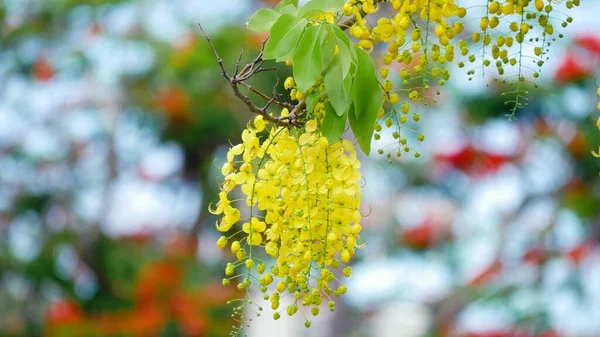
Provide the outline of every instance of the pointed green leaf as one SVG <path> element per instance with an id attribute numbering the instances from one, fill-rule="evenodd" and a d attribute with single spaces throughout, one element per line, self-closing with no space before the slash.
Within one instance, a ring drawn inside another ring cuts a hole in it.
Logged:
<path id="1" fill-rule="evenodd" d="M 333 59 L 335 55 L 335 52 L 337 41 L 334 35 L 329 33 L 327 27 L 322 34 L 322 42 L 321 46 L 322 50 L 322 63 L 323 69 L 327 69 Z"/>
<path id="2" fill-rule="evenodd" d="M 327 31 L 331 34 L 336 37 L 336 44 L 338 47 L 338 53 L 340 56 L 344 77 L 348 72 L 351 65 L 354 64 L 357 57 L 354 45 L 348 37 L 337 25 L 331 24 L 327 24 Z"/>
<path id="3" fill-rule="evenodd" d="M 323 70 L 322 59 L 322 51 L 321 47 L 322 35 L 323 30 L 321 26 L 311 26 L 306 29 L 299 42 L 293 58 L 293 73 L 296 84 L 301 91 L 305 92 L 315 84 L 320 75 Z"/>
<path id="4" fill-rule="evenodd" d="M 355 72 L 355 79 L 352 88 L 352 98 L 353 104 L 348 117 L 352 129 L 363 152 L 368 155 L 370 154 L 371 142 L 373 134 L 373 128 L 378 112 L 382 106 L 383 102 L 383 97 L 382 92 L 375 74 L 375 68 L 371 57 L 363 51 L 357 48 L 357 66 Z"/>
<path id="5" fill-rule="evenodd" d="M 355 66 L 352 66 L 350 70 L 346 75 L 344 78 L 344 80 L 343 84 L 345 92 L 349 93 L 351 96 L 352 91 L 352 87 L 354 78 Z"/>
<path id="6" fill-rule="evenodd" d="M 311 0 L 301 7 L 298 12 L 298 16 L 307 18 L 321 13 L 328 12 L 337 12 L 341 10 L 346 1 L 347 0 Z"/>
<path id="7" fill-rule="evenodd" d="M 276 21 L 282 15 L 273 9 L 262 8 L 255 12 L 249 20 L 246 27 L 250 30 L 258 32 L 268 32 Z"/>
<path id="8" fill-rule="evenodd" d="M 366 115 L 365 120 L 369 120 L 372 118 L 374 122 L 376 116 L 383 103 L 383 95 L 376 75 L 375 68 L 372 58 L 364 51 L 357 47 L 357 65 L 354 83 L 352 90 L 352 97 L 356 115 L 362 120 L 361 116 Z"/>
<path id="9" fill-rule="evenodd" d="M 295 16 L 296 16 L 297 11 L 297 7 L 295 5 L 289 4 L 291 5 L 286 5 L 282 7 L 278 10 L 279 13 L 284 14 L 289 14 Z"/>
<path id="10" fill-rule="evenodd" d="M 281 9 L 286 6 L 291 5 L 292 5 L 297 8 L 298 6 L 298 0 L 282 0 L 275 8 L 275 10 L 280 12 L 281 14 Z"/>
<path id="11" fill-rule="evenodd" d="M 370 154 L 371 146 L 371 141 L 374 130 L 373 128 L 373 124 L 368 125 L 357 118 L 355 111 L 354 105 L 351 105 L 348 112 L 348 119 L 352 130 L 358 142 L 360 147 L 364 153 L 368 156 Z"/>
<path id="12" fill-rule="evenodd" d="M 345 113 L 352 102 L 351 91 L 352 80 L 351 76 L 346 76 L 346 80 L 344 77 L 341 63 L 339 55 L 336 55 L 325 73 L 324 78 L 325 90 L 328 96 L 329 100 L 337 115 L 340 116 Z"/>
<path id="13" fill-rule="evenodd" d="M 321 125 L 321 130 L 324 137 L 326 137 L 330 144 L 331 144 L 340 139 L 343 134 L 345 129 L 348 112 L 347 110 L 340 115 L 336 114 L 331 104 L 328 101 L 325 105 L 325 110 L 326 112 L 323 121 Z"/>
<path id="14" fill-rule="evenodd" d="M 297 44 L 303 34 L 308 21 L 304 19 L 297 18 L 289 14 L 282 14 L 279 18 L 273 25 L 271 28 L 269 40 L 266 43 L 263 57 L 265 60 L 274 59 L 278 61 L 289 59 L 294 52 Z"/>

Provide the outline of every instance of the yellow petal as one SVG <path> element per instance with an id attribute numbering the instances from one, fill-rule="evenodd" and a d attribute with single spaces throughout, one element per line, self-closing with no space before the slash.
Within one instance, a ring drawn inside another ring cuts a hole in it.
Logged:
<path id="1" fill-rule="evenodd" d="M 248 238 L 248 244 L 254 246 L 260 245 L 262 241 L 262 237 L 259 233 L 255 232 L 253 232 Z"/>
<path id="2" fill-rule="evenodd" d="M 220 222 L 222 223 L 217 222 L 216 225 L 217 230 L 221 232 L 226 232 L 232 227 L 233 223 L 224 221 Z"/>
<path id="3" fill-rule="evenodd" d="M 299 137 L 299 141 L 300 145 L 304 145 L 314 140 L 314 135 L 313 135 L 309 133 L 304 133 Z M 308 132 L 308 123 L 306 127 L 307 129 Z M 316 130 L 316 125 L 315 128 Z"/>
<path id="4" fill-rule="evenodd" d="M 233 164 L 230 162 L 226 162 L 222 167 L 221 172 L 223 176 L 225 176 L 230 173 L 233 167 Z"/>
<path id="5" fill-rule="evenodd" d="M 264 232 L 266 230 L 266 226 L 265 222 L 259 221 L 255 218 L 253 218 L 251 222 L 251 227 L 252 231 L 260 232 Z"/>
<path id="6" fill-rule="evenodd" d="M 308 121 L 305 126 L 306 131 L 308 132 L 312 132 L 316 131 L 317 127 L 317 123 L 315 119 Z"/>

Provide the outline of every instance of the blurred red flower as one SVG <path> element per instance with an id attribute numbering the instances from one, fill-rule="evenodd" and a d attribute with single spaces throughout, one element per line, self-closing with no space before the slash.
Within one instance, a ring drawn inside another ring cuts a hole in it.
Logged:
<path id="1" fill-rule="evenodd" d="M 583 156 L 587 156 L 589 153 L 589 147 L 583 134 L 581 131 L 577 130 L 576 134 L 575 135 L 571 140 L 568 145 L 568 147 L 572 154 L 577 158 L 582 158 Z"/>
<path id="2" fill-rule="evenodd" d="M 137 286 L 134 293 L 136 298 L 141 301 L 148 301 L 168 297 L 172 291 L 180 286 L 183 280 L 183 271 L 175 264 L 164 261 L 148 263 L 140 272 Z"/>
<path id="3" fill-rule="evenodd" d="M 246 44 L 252 49 L 259 49 L 264 41 L 269 37 L 268 33 L 249 32 L 246 37 Z"/>
<path id="4" fill-rule="evenodd" d="M 542 265 L 546 258 L 546 253 L 543 247 L 541 246 L 535 246 L 528 249 L 523 256 L 523 262 L 535 265 Z"/>
<path id="5" fill-rule="evenodd" d="M 425 223 L 415 227 L 409 228 L 403 231 L 401 237 L 401 241 L 408 246 L 417 249 L 425 249 L 429 247 L 432 243 L 433 239 L 433 228 L 429 223 Z"/>
<path id="6" fill-rule="evenodd" d="M 127 316 L 127 324 L 126 329 L 134 336 L 144 337 L 147 336 L 155 336 L 166 323 L 168 318 L 166 314 L 162 311 L 161 307 L 154 303 L 148 302 L 149 303 L 138 304 L 134 311 Z"/>
<path id="7" fill-rule="evenodd" d="M 590 240 L 588 240 L 580 243 L 574 247 L 567 251 L 567 256 L 570 261 L 577 266 L 588 256 L 593 252 L 596 246 L 596 243 Z"/>
<path id="8" fill-rule="evenodd" d="M 264 3 L 269 6 L 273 6 L 273 7 L 279 3 L 279 0 L 260 0 Z"/>
<path id="9" fill-rule="evenodd" d="M 543 332 L 537 336 L 539 337 L 560 337 L 560 336 L 556 331 L 552 330 L 548 330 L 544 332 Z"/>
<path id="10" fill-rule="evenodd" d="M 47 310 L 45 320 L 49 325 L 57 325 L 74 324 L 82 321 L 84 316 L 82 311 L 79 305 L 75 302 L 68 299 L 62 299 L 52 303 Z"/>
<path id="11" fill-rule="evenodd" d="M 447 153 L 437 153 L 434 158 L 436 163 L 439 164 L 451 166 L 472 176 L 479 177 L 495 173 L 507 163 L 511 160 L 510 156 L 482 151 L 479 150 L 469 144 L 464 146 L 456 151 Z"/>
<path id="12" fill-rule="evenodd" d="M 194 257 L 198 249 L 198 239 L 196 236 L 180 233 L 174 235 L 165 243 L 165 252 L 166 256 L 174 258 L 187 258 Z"/>
<path id="13" fill-rule="evenodd" d="M 542 137 L 547 137 L 552 136 L 553 132 L 552 128 L 547 122 L 544 118 L 538 117 L 535 121 L 535 125 L 536 135 Z"/>
<path id="14" fill-rule="evenodd" d="M 574 37 L 575 44 L 585 49 L 591 53 L 596 54 L 596 56 L 600 56 L 600 37 L 593 34 L 585 34 Z"/>
<path id="15" fill-rule="evenodd" d="M 580 59 L 573 54 L 569 53 L 565 57 L 562 61 L 557 70 L 555 74 L 555 80 L 560 84 L 565 84 L 577 81 L 590 75 L 590 69 L 583 64 Z"/>
<path id="16" fill-rule="evenodd" d="M 100 23 L 96 22 L 92 23 L 89 28 L 91 34 L 92 33 L 94 35 L 98 35 L 102 33 L 103 31 L 102 25 Z"/>
<path id="17" fill-rule="evenodd" d="M 447 224 L 435 221 L 433 217 L 427 217 L 420 223 L 415 226 L 403 229 L 400 235 L 400 241 L 407 246 L 414 249 L 421 250 L 430 248 L 443 240 L 449 236 L 449 228 Z"/>
<path id="18" fill-rule="evenodd" d="M 477 332 L 470 332 L 465 335 L 465 337 L 528 337 L 531 335 L 522 333 L 523 332 L 508 330 L 491 330 L 493 331 Z"/>
<path id="19" fill-rule="evenodd" d="M 491 264 L 474 277 L 468 284 L 469 286 L 473 287 L 477 287 L 486 284 L 496 277 L 501 273 L 503 269 L 503 265 L 501 261 L 497 260 Z"/>
<path id="20" fill-rule="evenodd" d="M 190 111 L 191 101 L 189 95 L 185 90 L 175 87 L 166 87 L 160 89 L 156 94 L 156 106 L 163 111 L 168 118 L 171 124 L 181 124 L 190 123 L 192 116 Z"/>
<path id="21" fill-rule="evenodd" d="M 205 332 L 209 323 L 206 318 L 206 305 L 203 294 L 199 293 L 181 292 L 172 296 L 170 303 L 170 311 L 173 318 L 183 330 L 185 336 L 202 336 Z"/>
<path id="22" fill-rule="evenodd" d="M 33 68 L 33 76 L 36 80 L 45 82 L 51 80 L 54 76 L 55 72 L 53 67 L 47 59 L 46 57 L 40 57 L 34 65 Z"/>

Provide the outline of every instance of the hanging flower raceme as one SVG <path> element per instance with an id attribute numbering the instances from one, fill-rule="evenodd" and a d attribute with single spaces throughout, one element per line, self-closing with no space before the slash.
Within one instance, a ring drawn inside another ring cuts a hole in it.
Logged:
<path id="1" fill-rule="evenodd" d="M 309 120 L 304 129 L 290 129 L 282 127 L 268 127 L 260 115 L 242 134 L 243 142 L 231 147 L 221 170 L 224 176 L 218 203 L 210 211 L 221 217 L 215 226 L 220 232 L 229 232 L 218 240 L 217 246 L 223 249 L 229 247 L 236 260 L 228 264 L 225 270 L 225 286 L 236 278 L 239 289 L 248 289 L 256 278 L 264 297 L 270 301 L 276 320 L 282 310 L 293 316 L 301 307 L 309 307 L 313 315 L 318 314 L 320 305 L 324 300 L 329 302 L 329 308 L 334 311 L 335 305 L 331 298 L 346 293 L 346 286 L 333 275 L 336 268 L 343 268 L 343 274 L 350 277 L 351 269 L 347 265 L 355 254 L 361 231 L 359 206 L 361 195 L 360 162 L 353 144 L 347 140 L 340 140 L 330 144 L 318 129 L 316 120 Z M 295 301 L 285 308 L 280 308 L 280 297 L 291 293 Z M 245 312 L 245 306 L 240 306 L 237 313 L 242 316 Z"/>
<path id="2" fill-rule="evenodd" d="M 509 107 L 507 117 L 511 118 L 517 109 L 527 104 L 526 91 L 520 84 L 526 81 L 526 71 L 531 71 L 535 79 L 545 60 L 548 47 L 558 34 L 553 25 L 560 20 L 563 28 L 573 21 L 562 14 L 557 2 L 549 0 L 485 0 L 482 7 L 462 8 L 457 0 L 357 0 L 337 1 L 308 0 L 301 4 L 296 0 L 282 0 L 273 10 L 260 9 L 247 21 L 248 30 L 270 34 L 259 56 L 232 76 L 228 75 L 221 58 L 216 55 L 222 71 L 235 93 L 258 116 L 242 133 L 240 143 L 231 147 L 221 171 L 224 177 L 218 201 L 210 210 L 220 217 L 215 228 L 224 233 L 217 243 L 218 248 L 229 249 L 235 258 L 225 269 L 225 286 L 235 281 L 240 289 L 246 289 L 246 296 L 235 310 L 242 324 L 246 323 L 246 309 L 251 303 L 249 288 L 256 282 L 274 311 L 275 320 L 285 310 L 290 316 L 306 307 L 317 316 L 321 302 L 328 301 L 331 311 L 336 307 L 331 297 L 346 293 L 346 286 L 335 277 L 334 269 L 343 267 L 343 275 L 350 276 L 351 270 L 348 265 L 355 253 L 361 230 L 360 197 L 360 163 L 353 143 L 342 138 L 348 124 L 359 147 L 368 156 L 371 151 L 372 140 L 381 140 L 383 132 L 390 131 L 395 144 L 387 144 L 376 151 L 389 158 L 412 152 L 417 158 L 421 155 L 410 146 L 409 138 L 425 141 L 425 136 L 406 123 L 419 123 L 421 116 L 415 107 L 437 102 L 438 89 L 450 79 L 451 62 L 456 62 L 458 68 L 466 68 L 470 80 L 475 74 L 484 77 L 488 68 L 494 68 L 502 76 L 507 67 L 516 67 L 515 75 L 505 79 L 514 88 L 506 93 Z M 244 83 L 251 76 L 263 70 L 263 61 L 280 62 L 292 67 L 293 76 L 286 79 L 282 85 L 289 93 L 289 99 L 273 91 L 274 98 L 254 90 Z M 240 90 L 239 83 L 268 101 L 265 108 L 256 107 Z M 479 27 L 466 36 L 465 29 L 467 11 L 476 17 Z M 371 55 L 377 50 L 384 50 L 379 70 Z M 567 0 L 559 4 L 569 9 L 580 4 L 580 0 Z M 266 110 L 273 104 L 283 108 L 277 117 Z M 294 302 L 280 309 L 280 300 L 288 294 Z M 522 59 L 533 59 L 538 69 L 522 65 Z M 524 55 L 524 45 L 533 47 L 535 57 Z M 379 17 L 368 21 L 366 16 L 375 13 Z M 240 326 L 232 332 L 237 336 Z"/>

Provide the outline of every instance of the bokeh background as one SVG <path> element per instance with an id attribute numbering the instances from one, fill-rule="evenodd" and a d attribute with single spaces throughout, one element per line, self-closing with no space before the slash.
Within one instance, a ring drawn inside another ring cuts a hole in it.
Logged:
<path id="1" fill-rule="evenodd" d="M 277 1 L 239 0 L 0 0 L 0 336 L 85 336 L 227 336 L 231 325 L 227 300 L 239 296 L 234 287 L 220 286 L 226 254 L 216 248 L 215 218 L 206 211 L 216 194 L 219 170 L 230 140 L 235 143 L 250 114 L 232 95 L 196 25 L 201 22 L 230 67 L 244 44 L 249 58 L 256 54 L 264 37 L 245 31 L 243 24 L 257 7 L 274 5 Z M 563 31 L 567 37 L 554 43 L 528 107 L 519 111 L 517 121 L 507 122 L 501 92 L 508 90 L 490 77 L 470 81 L 456 71 L 437 104 L 423 111 L 420 124 L 411 126 L 428 137 L 419 147 L 421 158 L 373 156 L 364 160 L 364 226 L 368 246 L 358 254 L 346 296 L 340 299 L 336 313 L 325 311 L 305 330 L 301 316 L 273 322 L 269 314 L 254 319 L 247 333 L 251 336 L 371 337 L 470 336 L 600 337 L 600 162 L 589 153 L 600 144 L 595 78 L 600 74 L 600 35 L 597 31 L 598 1 L 588 0 L 570 14 L 576 21 Z M 276 80 L 267 75 L 252 84 L 269 91 Z M 374 145 L 375 149 L 393 142 L 385 135 Z"/>

